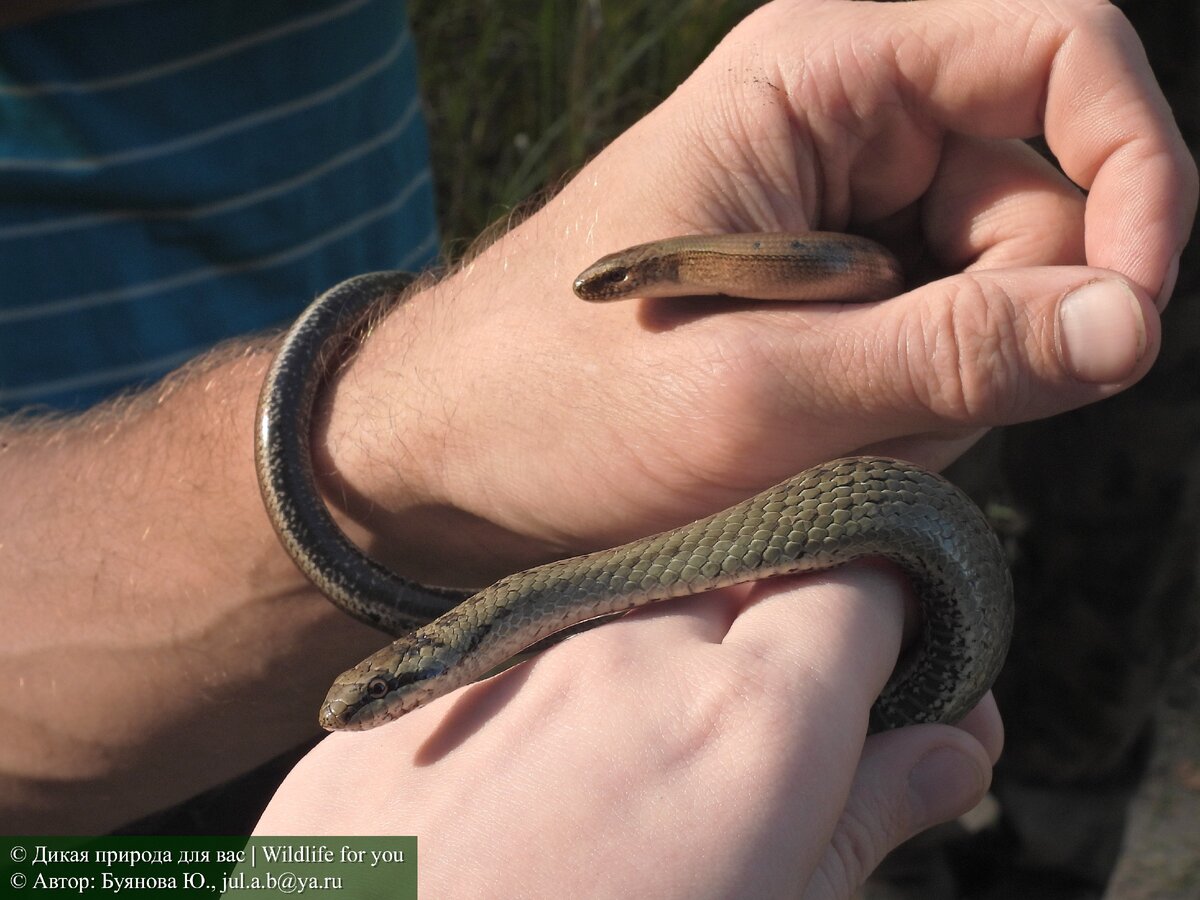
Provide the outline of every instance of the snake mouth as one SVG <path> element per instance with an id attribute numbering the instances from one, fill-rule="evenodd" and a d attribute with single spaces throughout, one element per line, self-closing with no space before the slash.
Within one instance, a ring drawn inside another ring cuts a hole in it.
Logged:
<path id="1" fill-rule="evenodd" d="M 352 728 L 350 717 L 353 712 L 352 707 L 341 698 L 328 698 L 319 711 L 318 722 L 322 728 L 328 731 L 348 730 Z"/>

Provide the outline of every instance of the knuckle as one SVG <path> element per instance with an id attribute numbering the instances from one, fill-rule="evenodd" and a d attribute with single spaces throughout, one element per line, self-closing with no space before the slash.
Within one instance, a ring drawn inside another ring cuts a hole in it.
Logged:
<path id="1" fill-rule="evenodd" d="M 984 425 L 1006 420 L 1011 411 L 1019 407 L 1023 384 L 1022 339 L 1018 325 L 1020 314 L 1016 303 L 1001 284 L 967 274 L 947 281 L 947 290 L 925 307 L 924 315 L 919 316 L 916 336 L 910 335 L 908 357 L 911 391 L 936 415 L 967 425 Z"/>
<path id="2" fill-rule="evenodd" d="M 858 815 L 854 810 L 848 808 L 843 814 L 830 841 L 831 863 L 835 871 L 826 870 L 825 874 L 828 879 L 851 889 L 863 884 L 893 844 L 898 842 L 889 841 L 888 829 L 883 821 Z"/>

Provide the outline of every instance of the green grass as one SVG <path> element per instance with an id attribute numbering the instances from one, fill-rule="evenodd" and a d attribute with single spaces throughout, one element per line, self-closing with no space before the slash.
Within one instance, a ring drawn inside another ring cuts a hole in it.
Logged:
<path id="1" fill-rule="evenodd" d="M 430 127 L 441 220 L 447 249 L 455 254 L 495 220 L 574 170 L 673 90 L 738 20 L 759 4 L 756 0 L 480 0 L 473 2 L 410 0 L 410 11 L 420 53 L 425 108 Z"/>

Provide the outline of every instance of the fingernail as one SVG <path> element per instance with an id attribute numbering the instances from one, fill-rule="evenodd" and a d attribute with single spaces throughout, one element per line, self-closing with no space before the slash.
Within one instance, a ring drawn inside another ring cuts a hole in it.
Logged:
<path id="1" fill-rule="evenodd" d="M 908 785 L 911 795 L 911 812 L 916 820 L 913 827 L 921 829 L 951 820 L 972 808 L 986 792 L 989 781 L 987 774 L 981 771 L 974 759 L 959 751 L 945 746 L 931 751 L 919 759 L 909 774 Z"/>
<path id="2" fill-rule="evenodd" d="M 1123 381 L 1130 376 L 1146 348 L 1146 329 L 1140 304 L 1136 296 L 1124 282 L 1114 279 L 1103 279 L 1086 284 L 1067 294 L 1060 303 L 1058 312 L 1060 356 L 1065 367 L 1079 380 L 1090 383 L 1105 384 Z"/>
<path id="3" fill-rule="evenodd" d="M 1156 300 L 1156 307 L 1160 312 L 1165 309 L 1172 295 L 1177 282 L 1180 263 L 1180 255 L 1176 254 L 1168 265 L 1159 294 Z"/>

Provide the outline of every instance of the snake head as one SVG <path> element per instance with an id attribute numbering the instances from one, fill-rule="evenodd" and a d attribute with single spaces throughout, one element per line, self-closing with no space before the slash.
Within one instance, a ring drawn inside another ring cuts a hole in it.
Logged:
<path id="1" fill-rule="evenodd" d="M 637 286 L 630 268 L 626 265 L 613 262 L 608 256 L 588 268 L 576 278 L 573 287 L 576 295 L 582 299 L 595 302 L 619 299 L 630 296 Z"/>
<path id="2" fill-rule="evenodd" d="M 348 681 L 344 675 L 333 685 L 328 693 L 319 713 L 319 723 L 325 730 L 359 730 L 369 725 L 374 718 L 369 712 L 372 705 L 383 701 L 394 689 L 394 681 L 388 672 L 368 673 L 366 680 Z"/>
<path id="3" fill-rule="evenodd" d="M 403 639 L 383 649 L 341 675 L 333 683 L 321 707 L 318 719 L 321 726 L 328 731 L 355 731 L 370 728 L 399 717 L 445 692 L 444 683 L 445 661 L 427 654 L 397 652 L 397 645 L 403 643 Z"/>
<path id="4" fill-rule="evenodd" d="M 680 284 L 680 271 L 681 255 L 675 251 L 678 239 L 668 239 L 634 246 L 602 257 L 582 272 L 574 281 L 574 291 L 581 299 L 594 302 L 604 302 L 636 297 L 660 297 L 681 296 L 695 293 L 694 288 Z"/>

